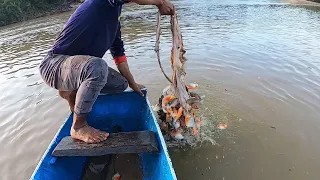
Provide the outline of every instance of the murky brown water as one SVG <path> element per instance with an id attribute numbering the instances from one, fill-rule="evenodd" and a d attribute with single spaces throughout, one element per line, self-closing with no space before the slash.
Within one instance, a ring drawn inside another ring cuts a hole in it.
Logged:
<path id="1" fill-rule="evenodd" d="M 197 148 L 180 150 L 175 148 L 169 149 L 178 178 L 187 180 L 202 179 L 261 180 L 265 179 L 282 180 L 316 180 L 320 178 L 320 140 L 320 7 L 297 7 L 270 0 L 229 0 L 220 2 L 216 0 L 192 0 L 190 1 L 174 1 L 178 11 L 186 49 L 188 80 L 197 82 L 201 85 L 200 94 L 206 96 L 202 111 L 205 124 L 202 135 L 214 139 L 218 144 L 212 145 L 206 141 Z M 1 134 L 0 139 L 0 172 L 2 180 L 28 179 L 58 129 L 68 114 L 67 104 L 58 97 L 56 91 L 46 86 L 40 78 L 37 67 L 43 56 L 50 47 L 70 13 L 66 13 L 0 28 L 0 130 Z M 122 30 L 131 69 L 138 82 L 147 86 L 151 100 L 155 103 L 159 94 L 167 83 L 158 66 L 154 50 L 156 9 L 141 6 L 137 12 L 137 5 L 124 8 Z M 165 29 L 161 41 L 161 55 L 165 70 L 169 72 L 169 60 L 171 36 L 169 29 L 168 18 L 164 18 L 168 24 L 161 26 Z M 229 124 L 227 130 L 217 130 L 216 125 L 222 121 Z M 106 61 L 114 68 L 109 51 L 105 56 Z"/>

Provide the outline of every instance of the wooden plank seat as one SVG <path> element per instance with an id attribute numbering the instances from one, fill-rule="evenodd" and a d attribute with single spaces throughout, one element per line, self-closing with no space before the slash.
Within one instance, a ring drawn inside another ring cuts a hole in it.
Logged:
<path id="1" fill-rule="evenodd" d="M 67 136 L 62 139 L 52 152 L 52 156 L 100 156 L 109 154 L 113 154 L 134 153 L 159 152 L 157 138 L 155 132 L 149 131 L 134 131 L 132 132 L 125 132 L 113 133 L 109 136 L 107 140 L 99 143 L 93 144 L 86 143 L 82 141 L 72 139 L 71 136 Z"/>

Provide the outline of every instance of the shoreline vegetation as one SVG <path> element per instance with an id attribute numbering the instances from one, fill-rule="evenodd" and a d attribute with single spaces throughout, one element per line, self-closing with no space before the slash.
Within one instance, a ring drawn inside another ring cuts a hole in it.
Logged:
<path id="1" fill-rule="evenodd" d="M 86 0 L 0 0 L 0 27 L 23 21 L 37 18 L 50 15 L 69 11 L 73 10 L 81 3 Z M 320 0 L 281 0 L 284 2 L 290 3 L 292 4 L 301 5 L 320 6 Z"/>
<path id="2" fill-rule="evenodd" d="M 295 5 L 299 5 L 314 6 L 320 6 L 320 0 L 281 0 L 284 2 L 290 3 Z"/>
<path id="3" fill-rule="evenodd" d="M 0 0 L 0 27 L 8 25 L 15 23 L 24 21 L 37 18 L 54 14 L 59 13 L 70 11 L 76 8 L 78 4 L 82 3 L 85 0 Z"/>

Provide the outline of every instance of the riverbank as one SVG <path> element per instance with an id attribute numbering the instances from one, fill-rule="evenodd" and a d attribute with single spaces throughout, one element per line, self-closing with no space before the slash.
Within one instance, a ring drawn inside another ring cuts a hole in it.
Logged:
<path id="1" fill-rule="evenodd" d="M 320 6 L 320 0 L 311 0 L 313 1 L 309 0 L 282 0 L 285 2 L 298 5 L 302 5 L 315 6 Z"/>
<path id="2" fill-rule="evenodd" d="M 80 2 L 83 2 L 80 0 L 58 0 L 50 3 L 46 2 L 40 3 L 41 1 L 40 0 L 38 4 L 33 4 L 27 0 L 26 1 L 14 0 L 11 0 L 0 3 L 0 27 L 20 22 L 37 18 L 65 12 L 69 11 L 74 10 L 79 6 Z"/>

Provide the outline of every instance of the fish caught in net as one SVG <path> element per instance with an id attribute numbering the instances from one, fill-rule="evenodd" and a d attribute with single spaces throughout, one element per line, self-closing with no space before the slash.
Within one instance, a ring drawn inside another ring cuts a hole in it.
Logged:
<path id="1" fill-rule="evenodd" d="M 159 50 L 161 29 L 160 26 L 160 19 L 161 21 L 160 13 L 158 13 L 157 19 L 156 42 L 155 49 L 157 56 L 158 62 L 161 70 L 164 75 L 170 83 L 163 91 L 157 105 L 158 108 L 159 122 L 160 127 L 164 135 L 168 135 L 175 139 L 184 139 L 185 135 L 189 133 L 196 135 L 199 133 L 201 122 L 200 118 L 195 115 L 197 109 L 198 111 L 201 101 L 201 97 L 193 91 L 199 88 L 197 83 L 186 83 L 185 80 L 186 73 L 184 67 L 187 60 L 184 56 L 186 52 L 184 48 L 183 43 L 180 27 L 178 23 L 177 14 L 171 15 L 171 20 L 170 20 L 172 36 L 172 47 L 171 51 L 170 62 L 172 70 L 172 74 L 171 78 L 167 76 L 163 69 L 160 59 Z"/>

